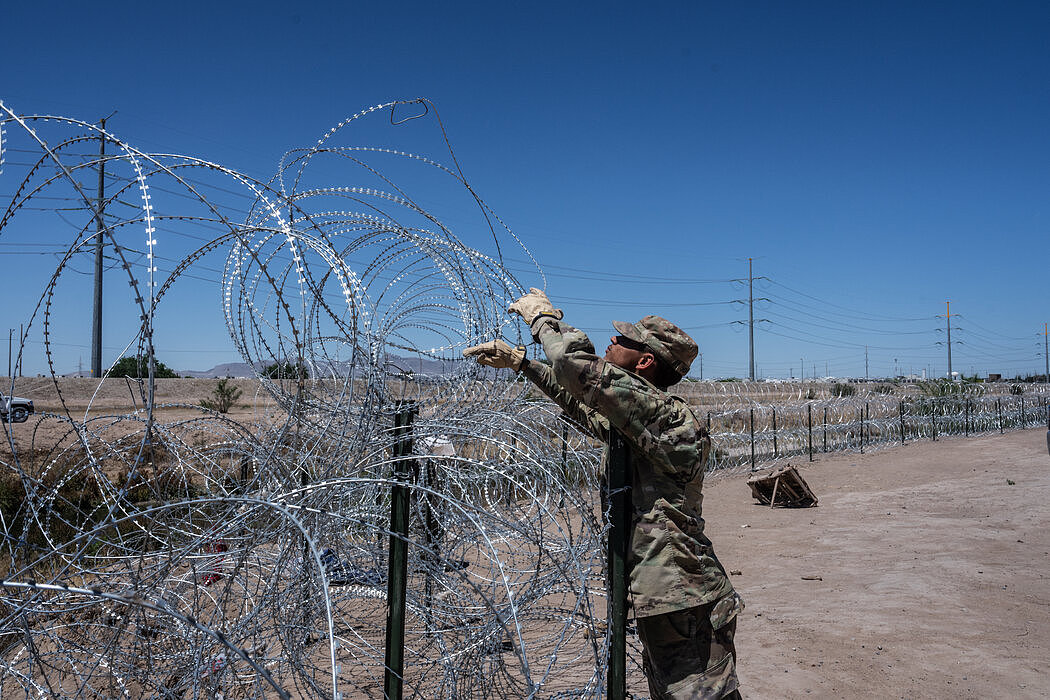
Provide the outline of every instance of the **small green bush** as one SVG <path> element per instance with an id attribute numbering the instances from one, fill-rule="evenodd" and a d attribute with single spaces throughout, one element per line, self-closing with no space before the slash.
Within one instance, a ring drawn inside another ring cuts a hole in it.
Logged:
<path id="1" fill-rule="evenodd" d="M 938 397 L 957 395 L 966 393 L 965 385 L 960 382 L 954 382 L 946 378 L 929 381 L 919 382 L 918 387 L 923 396 Z"/>
<path id="2" fill-rule="evenodd" d="M 285 361 L 268 365 L 263 371 L 262 375 L 267 378 L 276 379 L 304 378 L 309 376 L 306 368 L 303 364 L 296 362 Z"/>
<path id="3" fill-rule="evenodd" d="M 852 396 L 856 394 L 856 386 L 852 384 L 835 382 L 830 389 L 831 396 L 840 397 Z"/>
<path id="4" fill-rule="evenodd" d="M 242 392 L 240 389 L 228 385 L 228 379 L 220 379 L 213 391 L 213 398 L 200 400 L 200 405 L 204 408 L 226 414 L 234 405 L 237 399 L 241 396 Z"/>

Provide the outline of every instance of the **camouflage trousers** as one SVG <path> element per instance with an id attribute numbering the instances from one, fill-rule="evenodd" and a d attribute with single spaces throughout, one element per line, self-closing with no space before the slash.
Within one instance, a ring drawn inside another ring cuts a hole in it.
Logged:
<path id="1" fill-rule="evenodd" d="M 740 698 L 736 673 L 736 654 L 734 642 L 737 611 L 743 607 L 739 597 L 734 594 L 713 603 L 666 614 L 637 618 L 637 627 L 644 651 L 643 664 L 652 700 L 681 700 L 729 698 Z"/>

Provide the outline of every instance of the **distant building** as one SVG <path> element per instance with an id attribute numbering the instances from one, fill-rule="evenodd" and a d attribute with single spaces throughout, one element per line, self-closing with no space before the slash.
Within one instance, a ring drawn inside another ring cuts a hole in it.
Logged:
<path id="1" fill-rule="evenodd" d="M 998 373 L 989 373 L 987 379 L 988 382 L 997 382 L 1002 380 L 1002 375 Z"/>

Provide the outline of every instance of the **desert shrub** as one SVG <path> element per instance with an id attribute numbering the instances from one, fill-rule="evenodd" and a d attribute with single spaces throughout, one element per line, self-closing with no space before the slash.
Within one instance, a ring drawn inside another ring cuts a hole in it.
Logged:
<path id="1" fill-rule="evenodd" d="M 273 379 L 305 378 L 309 376 L 306 368 L 303 364 L 298 362 L 294 363 L 287 361 L 273 363 L 267 366 L 262 372 L 262 376 Z"/>
<path id="2" fill-rule="evenodd" d="M 966 388 L 964 384 L 960 382 L 955 382 L 945 378 L 930 381 L 920 382 L 917 386 L 923 395 L 932 397 L 951 396 L 966 393 Z"/>
<path id="3" fill-rule="evenodd" d="M 199 404 L 207 409 L 216 411 L 220 413 L 227 413 L 233 406 L 242 393 L 240 389 L 228 385 L 228 379 L 220 379 L 214 389 L 211 399 L 202 399 Z"/>
<path id="4" fill-rule="evenodd" d="M 887 395 L 895 393 L 896 388 L 893 384 L 885 383 L 877 383 L 872 388 L 872 392 L 878 394 L 883 394 Z"/>
<path id="5" fill-rule="evenodd" d="M 85 470 L 66 474 L 59 468 L 52 468 L 36 487 L 37 494 L 47 494 L 48 498 L 43 523 L 52 537 L 63 541 L 75 535 L 79 526 L 101 519 L 105 513 L 102 496 L 97 481 Z M 49 544 L 38 518 L 28 518 L 27 491 L 19 475 L 12 471 L 0 476 L 0 509 L 9 533 L 19 545 L 26 547 L 30 551 Z"/>
<path id="6" fill-rule="evenodd" d="M 852 384 L 835 382 L 831 387 L 830 390 L 831 395 L 837 397 L 844 397 L 856 395 L 856 386 Z"/>

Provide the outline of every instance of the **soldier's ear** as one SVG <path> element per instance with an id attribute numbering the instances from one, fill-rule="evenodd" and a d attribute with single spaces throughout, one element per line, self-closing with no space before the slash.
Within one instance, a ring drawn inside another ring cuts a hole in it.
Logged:
<path id="1" fill-rule="evenodd" d="M 640 372 L 650 367 L 654 367 L 656 362 L 655 354 L 646 352 L 640 356 L 636 364 L 636 371 Z"/>

